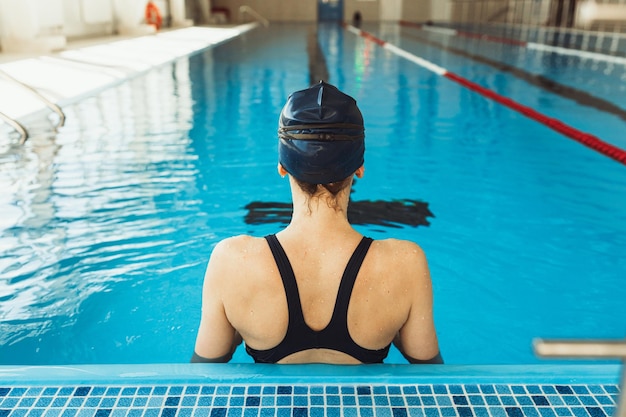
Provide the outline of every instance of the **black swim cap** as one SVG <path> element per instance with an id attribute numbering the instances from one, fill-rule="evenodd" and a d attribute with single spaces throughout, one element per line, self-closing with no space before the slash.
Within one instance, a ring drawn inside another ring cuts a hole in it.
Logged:
<path id="1" fill-rule="evenodd" d="M 343 93 L 333 86 L 322 81 L 307 89 L 295 92 L 289 96 L 279 118 L 279 162 L 292 176 L 301 181 L 313 184 L 326 184 L 343 180 L 353 174 L 364 163 L 364 128 L 362 115 L 353 98 Z"/>

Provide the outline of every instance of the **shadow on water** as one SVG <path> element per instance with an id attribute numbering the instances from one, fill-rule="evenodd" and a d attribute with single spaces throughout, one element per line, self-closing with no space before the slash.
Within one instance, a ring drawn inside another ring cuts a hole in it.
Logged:
<path id="1" fill-rule="evenodd" d="M 429 226 L 428 217 L 435 217 L 428 207 L 428 203 L 421 201 L 406 199 L 386 201 L 377 200 L 373 201 L 350 201 L 348 208 L 348 221 L 354 225 L 376 225 L 399 228 L 403 225 L 415 227 L 420 226 Z M 244 219 L 247 224 L 256 225 L 274 223 L 280 223 L 286 225 L 290 222 L 292 211 L 292 203 L 270 202 L 252 202 L 245 206 L 248 212 Z"/>

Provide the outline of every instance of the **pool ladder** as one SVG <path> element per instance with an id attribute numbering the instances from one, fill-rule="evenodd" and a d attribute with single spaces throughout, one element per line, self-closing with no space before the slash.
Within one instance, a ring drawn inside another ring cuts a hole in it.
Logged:
<path id="1" fill-rule="evenodd" d="M 18 80 L 2 70 L 0 70 L 0 76 L 11 82 L 20 86 L 32 93 L 35 97 L 41 101 L 49 108 L 59 116 L 59 119 L 55 128 L 55 129 L 63 126 L 65 122 L 66 117 L 62 109 L 57 105 L 49 100 L 32 87 Z M 0 112 L 0 118 L 16 130 L 20 135 L 20 143 L 23 144 L 28 139 L 29 135 L 27 130 L 24 126 L 14 119 L 2 112 Z"/>
<path id="2" fill-rule="evenodd" d="M 622 360 L 622 366 L 620 388 L 620 392 L 616 401 L 616 406 L 614 417 L 626 417 L 626 393 L 623 392 L 626 387 L 626 339 L 622 340 L 599 340 L 595 341 L 573 340 L 550 340 L 536 339 L 534 342 L 535 353 L 539 356 L 545 357 L 566 358 L 579 358 L 600 359 L 617 358 Z"/>

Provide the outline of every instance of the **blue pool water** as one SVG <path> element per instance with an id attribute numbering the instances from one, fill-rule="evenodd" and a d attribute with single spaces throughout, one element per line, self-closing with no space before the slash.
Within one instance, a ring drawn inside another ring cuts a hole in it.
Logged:
<path id="1" fill-rule="evenodd" d="M 225 44 L 154 71 L 66 108 L 67 124 L 57 135 L 43 130 L 24 146 L 0 144 L 0 364 L 51 364 L 188 362 L 200 314 L 200 290 L 205 264 L 213 247 L 220 239 L 243 232 L 259 236 L 277 231 L 282 225 L 246 208 L 250 203 L 270 203 L 274 208 L 289 201 L 288 184 L 276 174 L 276 126 L 278 114 L 289 92 L 308 86 L 311 28 L 304 25 L 274 25 L 268 30 L 259 28 Z M 620 338 L 626 336 L 626 286 L 622 284 L 626 269 L 626 167 L 500 105 L 421 68 L 335 26 L 320 26 L 317 33 L 329 81 L 356 98 L 364 114 L 367 138 L 366 176 L 355 184 L 352 204 L 377 209 L 389 202 L 390 225 L 368 214 L 356 228 L 374 238 L 398 237 L 417 241 L 428 255 L 435 292 L 435 316 L 443 355 L 449 364 L 526 364 L 539 362 L 530 349 L 533 337 Z M 485 62 L 481 57 L 569 86 L 626 110 L 625 67 L 496 44 L 385 25 L 365 28 L 380 37 L 512 99 L 626 150 L 625 122 L 618 114 L 580 103 Z M 423 210 L 408 219 L 394 210 L 411 202 Z M 250 361 L 240 349 L 233 361 Z M 393 350 L 388 362 L 403 362 Z M 470 55 L 460 55 L 451 48 L 464 50 Z"/>

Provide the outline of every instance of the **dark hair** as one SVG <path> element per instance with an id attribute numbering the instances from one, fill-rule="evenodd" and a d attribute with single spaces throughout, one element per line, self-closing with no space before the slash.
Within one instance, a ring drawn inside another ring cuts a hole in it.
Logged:
<path id="1" fill-rule="evenodd" d="M 339 193 L 351 184 L 352 175 L 340 181 L 324 184 L 315 184 L 302 181 L 294 178 L 295 181 L 301 189 L 303 191 L 311 198 L 316 196 L 323 189 L 327 191 L 331 194 L 332 198 L 328 198 L 327 201 L 329 207 L 338 208 L 336 198 Z"/>

